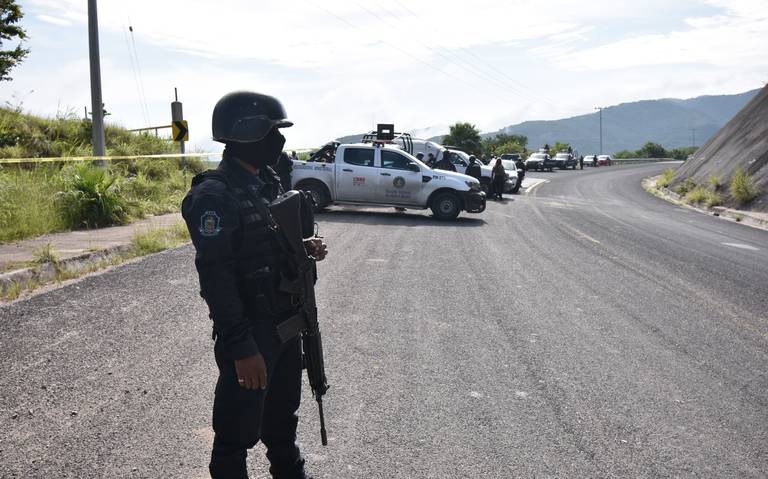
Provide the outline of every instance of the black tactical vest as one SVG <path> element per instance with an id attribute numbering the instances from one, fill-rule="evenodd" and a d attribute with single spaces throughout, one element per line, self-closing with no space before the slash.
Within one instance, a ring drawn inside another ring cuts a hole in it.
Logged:
<path id="1" fill-rule="evenodd" d="M 290 259 L 278 242 L 276 233 L 272 229 L 272 224 L 267 206 L 281 192 L 279 179 L 269 171 L 260 177 L 265 184 L 259 185 L 236 178 L 224 171 L 218 170 L 209 170 L 197 176 L 192 183 L 206 179 L 213 179 L 224 182 L 238 203 L 240 226 L 234 245 L 237 261 L 237 286 L 248 315 L 255 319 L 264 315 L 278 318 L 295 310 L 297 299 L 284 295 L 277 290 L 281 275 L 288 267 Z M 257 201 L 264 207 L 259 207 Z"/>

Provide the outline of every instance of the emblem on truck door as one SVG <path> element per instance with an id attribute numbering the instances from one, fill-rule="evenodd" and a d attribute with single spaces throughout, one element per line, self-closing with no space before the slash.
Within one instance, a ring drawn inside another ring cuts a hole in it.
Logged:
<path id="1" fill-rule="evenodd" d="M 399 176 L 393 179 L 393 186 L 396 188 L 402 188 L 405 186 L 406 182 L 404 178 Z"/>

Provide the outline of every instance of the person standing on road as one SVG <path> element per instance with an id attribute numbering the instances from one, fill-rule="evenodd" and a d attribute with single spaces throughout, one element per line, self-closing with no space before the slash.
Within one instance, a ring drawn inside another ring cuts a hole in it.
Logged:
<path id="1" fill-rule="evenodd" d="M 482 175 L 482 171 L 480 166 L 477 161 L 476 157 L 474 155 L 469 157 L 469 165 L 466 169 L 465 174 L 474 178 L 480 181 Z"/>
<path id="2" fill-rule="evenodd" d="M 280 179 L 281 185 L 284 191 L 288 191 L 292 189 L 291 176 L 293 168 L 293 164 L 291 159 L 287 153 L 282 152 L 278 160 L 276 167 L 276 171 Z"/>
<path id="3" fill-rule="evenodd" d="M 579 157 L 579 164 L 580 170 L 583 170 L 584 161 L 584 157 L 585 156 L 581 155 Z"/>
<path id="4" fill-rule="evenodd" d="M 281 186 L 270 166 L 277 161 L 286 140 L 279 129 L 292 126 L 280 102 L 271 96 L 241 91 L 225 95 L 214 107 L 212 123 L 214 140 L 225 144 L 222 160 L 217 169 L 202 173 L 193 179 L 191 188 L 182 204 L 182 212 L 196 250 L 195 263 L 199 275 L 201 295 L 207 303 L 213 324 L 214 354 L 219 372 L 213 407 L 214 438 L 209 469 L 213 479 L 247 479 L 246 453 L 260 440 L 265 444 L 272 478 L 307 479 L 301 454 L 296 442 L 297 414 L 301 398 L 302 348 L 298 334 L 282 343 L 275 326 L 298 311 L 296 298 L 278 289 L 279 280 L 289 259 L 274 233 L 267 205 L 281 193 Z M 302 232 L 308 253 L 322 261 L 327 252 L 327 247 L 304 226 Z"/>
<path id="5" fill-rule="evenodd" d="M 500 158 L 497 158 L 492 170 L 492 179 L 493 197 L 499 200 L 503 200 L 503 192 L 507 177 L 506 176 L 506 172 L 504 168 Z"/>
<path id="6" fill-rule="evenodd" d="M 442 158 L 435 164 L 435 169 L 437 169 L 456 172 L 456 168 L 450 160 L 449 157 L 450 153 L 446 149 L 443 153 Z"/>

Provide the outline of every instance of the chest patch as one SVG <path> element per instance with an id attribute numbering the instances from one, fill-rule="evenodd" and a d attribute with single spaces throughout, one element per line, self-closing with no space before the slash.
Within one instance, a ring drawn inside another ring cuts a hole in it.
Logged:
<path id="1" fill-rule="evenodd" d="M 206 211 L 201 217 L 201 221 L 200 226 L 198 230 L 201 235 L 207 237 L 211 237 L 216 236 L 220 233 L 221 229 L 220 224 L 221 219 L 219 215 L 214 211 Z"/>

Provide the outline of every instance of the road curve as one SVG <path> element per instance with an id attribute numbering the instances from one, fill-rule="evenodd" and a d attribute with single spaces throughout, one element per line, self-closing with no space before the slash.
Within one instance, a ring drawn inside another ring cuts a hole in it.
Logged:
<path id="1" fill-rule="evenodd" d="M 424 212 L 335 208 L 319 217 L 321 231 L 332 248 L 328 260 L 320 264 L 318 292 L 331 389 L 325 401 L 330 445 L 320 446 L 315 408 L 306 387 L 299 435 L 311 471 L 320 478 L 637 477 L 762 478 L 768 473 L 768 233 L 670 205 L 641 191 L 640 178 L 656 174 L 669 165 L 645 165 L 533 174 L 548 181 L 503 203 L 491 202 L 484 214 L 462 216 L 455 222 L 437 222 Z M 206 478 L 214 372 L 206 307 L 198 296 L 190 246 L 146 258 L 0 308 L 0 477 L 134 478 Z M 253 478 L 267 477 L 260 446 L 252 457 Z"/>

